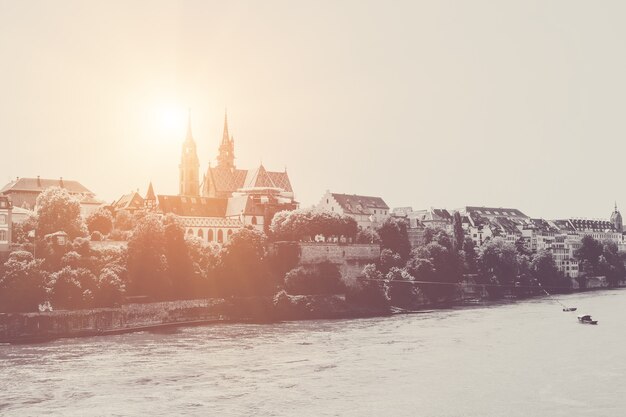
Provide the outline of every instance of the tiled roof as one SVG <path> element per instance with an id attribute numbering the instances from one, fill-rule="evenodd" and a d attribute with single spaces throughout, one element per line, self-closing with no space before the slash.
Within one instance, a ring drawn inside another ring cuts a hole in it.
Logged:
<path id="1" fill-rule="evenodd" d="M 207 217 L 180 217 L 179 220 L 181 225 L 185 227 L 221 227 L 238 228 L 243 226 L 239 219 L 233 218 Z"/>
<path id="2" fill-rule="evenodd" d="M 371 214 L 369 209 L 381 209 L 388 210 L 389 208 L 382 198 L 378 197 L 331 193 L 332 196 L 343 209 L 345 212 L 355 214 Z"/>
<path id="3" fill-rule="evenodd" d="M 521 231 L 518 228 L 518 223 L 506 217 L 497 217 L 492 219 L 491 223 L 506 233 L 509 234 L 521 235 Z"/>
<path id="4" fill-rule="evenodd" d="M 224 192 L 231 193 L 243 188 L 266 187 L 279 188 L 289 192 L 293 191 L 287 172 L 277 172 L 267 171 L 262 165 L 254 170 L 231 169 L 220 167 L 209 167 L 207 174 L 207 178 L 215 187 L 218 193 Z"/>
<path id="5" fill-rule="evenodd" d="M 569 221 L 576 230 L 580 232 L 596 232 L 615 231 L 614 225 L 610 222 L 606 220 L 580 219 L 569 219 Z"/>
<path id="6" fill-rule="evenodd" d="M 571 224 L 568 220 L 554 220 L 552 223 L 562 232 L 575 232 L 576 230 Z"/>
<path id="7" fill-rule="evenodd" d="M 158 195 L 158 205 L 161 212 L 165 214 L 172 213 L 180 216 L 199 217 L 225 217 L 227 204 L 227 198 L 216 198 L 169 195 Z"/>
<path id="8" fill-rule="evenodd" d="M 143 208 L 144 203 L 144 199 L 140 196 L 138 192 L 131 192 L 120 197 L 117 201 L 113 203 L 112 207 L 118 210 Z"/>
<path id="9" fill-rule="evenodd" d="M 77 181 L 60 179 L 28 178 L 19 178 L 11 182 L 4 186 L 0 192 L 1 193 L 21 191 L 42 192 L 48 188 L 57 186 L 58 187 L 64 188 L 72 194 L 89 194 L 93 195 L 95 193 L 92 192 Z"/>
<path id="10" fill-rule="evenodd" d="M 493 216 L 516 217 L 522 217 L 526 218 L 529 217 L 517 209 L 507 208 L 484 207 L 470 206 L 465 207 L 465 211 L 469 213 L 476 213 L 483 216 Z"/>

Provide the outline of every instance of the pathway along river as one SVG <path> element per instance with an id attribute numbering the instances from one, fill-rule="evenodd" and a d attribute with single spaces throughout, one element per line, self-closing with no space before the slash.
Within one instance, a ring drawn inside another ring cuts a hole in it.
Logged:
<path id="1" fill-rule="evenodd" d="M 577 294 L 561 297 L 564 304 L 580 307 L 577 313 L 565 313 L 548 297 L 510 304 L 437 311 L 431 313 L 356 320 L 310 321 L 262 325 L 226 325 L 177 329 L 167 333 L 143 333 L 56 341 L 44 344 L 0 346 L 0 416 L 84 415 L 315 416 L 625 416 L 626 411 L 626 289 Z M 576 315 L 587 311 L 600 321 L 598 326 L 578 325 Z"/>

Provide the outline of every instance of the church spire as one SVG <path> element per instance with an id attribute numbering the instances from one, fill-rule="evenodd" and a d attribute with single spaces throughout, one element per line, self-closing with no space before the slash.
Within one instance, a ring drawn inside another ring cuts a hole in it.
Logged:
<path id="1" fill-rule="evenodd" d="M 217 159 L 219 168 L 224 168 L 232 170 L 235 169 L 234 158 L 235 160 L 234 151 L 234 140 L 229 136 L 228 126 L 227 113 L 225 109 L 224 126 L 223 135 L 221 143 L 219 147 L 219 151 Z"/>
<path id="2" fill-rule="evenodd" d="M 191 141 L 193 140 L 191 126 L 191 111 L 189 107 L 188 112 L 188 122 L 186 138 L 187 141 Z"/>
<path id="3" fill-rule="evenodd" d="M 225 108 L 224 124 L 223 133 L 222 144 L 229 142 L 230 138 L 228 128 L 227 111 Z"/>

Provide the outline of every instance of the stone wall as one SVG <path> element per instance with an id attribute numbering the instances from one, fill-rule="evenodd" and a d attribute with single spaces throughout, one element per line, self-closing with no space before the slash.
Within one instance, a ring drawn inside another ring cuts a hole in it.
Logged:
<path id="1" fill-rule="evenodd" d="M 337 265 L 346 284 L 351 285 L 355 283 L 357 278 L 361 274 L 363 267 L 369 263 L 377 262 L 380 256 L 380 245 L 376 244 L 352 244 L 330 243 L 299 243 L 300 251 L 299 265 L 311 265 L 326 262 L 330 262 Z"/>

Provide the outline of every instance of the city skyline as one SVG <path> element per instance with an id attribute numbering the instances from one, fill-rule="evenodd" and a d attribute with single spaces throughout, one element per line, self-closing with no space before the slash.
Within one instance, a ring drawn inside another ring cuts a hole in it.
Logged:
<path id="1" fill-rule="evenodd" d="M 5 93 L 0 99 L 0 131 L 13 151 L 0 172 L 6 184 L 17 176 L 76 179 L 108 202 L 137 187 L 143 192 L 151 180 L 158 192 L 173 193 L 177 191 L 179 154 L 186 132 L 167 116 L 190 108 L 202 171 L 215 161 L 221 135 L 224 107 L 228 107 L 231 132 L 237 144 L 237 165 L 254 168 L 262 161 L 268 169 L 283 170 L 286 166 L 302 206 L 314 205 L 327 189 L 341 193 L 381 196 L 392 206 L 459 208 L 466 205 L 515 207 L 535 217 L 552 218 L 580 217 L 607 218 L 615 201 L 622 206 L 619 188 L 625 128 L 620 121 L 620 98 L 626 90 L 622 75 L 626 63 L 615 53 L 624 30 L 618 20 L 625 6 L 615 3 L 603 10 L 581 2 L 555 2 L 540 8 L 532 2 L 458 4 L 453 10 L 445 5 L 398 3 L 391 7 L 373 3 L 297 5 L 275 1 L 270 8 L 252 3 L 235 4 L 172 2 L 91 5 L 69 2 L 57 5 L 42 3 L 37 13 L 12 2 L 2 2 L 0 50 L 11 62 L 0 82 Z M 343 18 L 352 20 L 350 30 L 344 30 Z"/>

